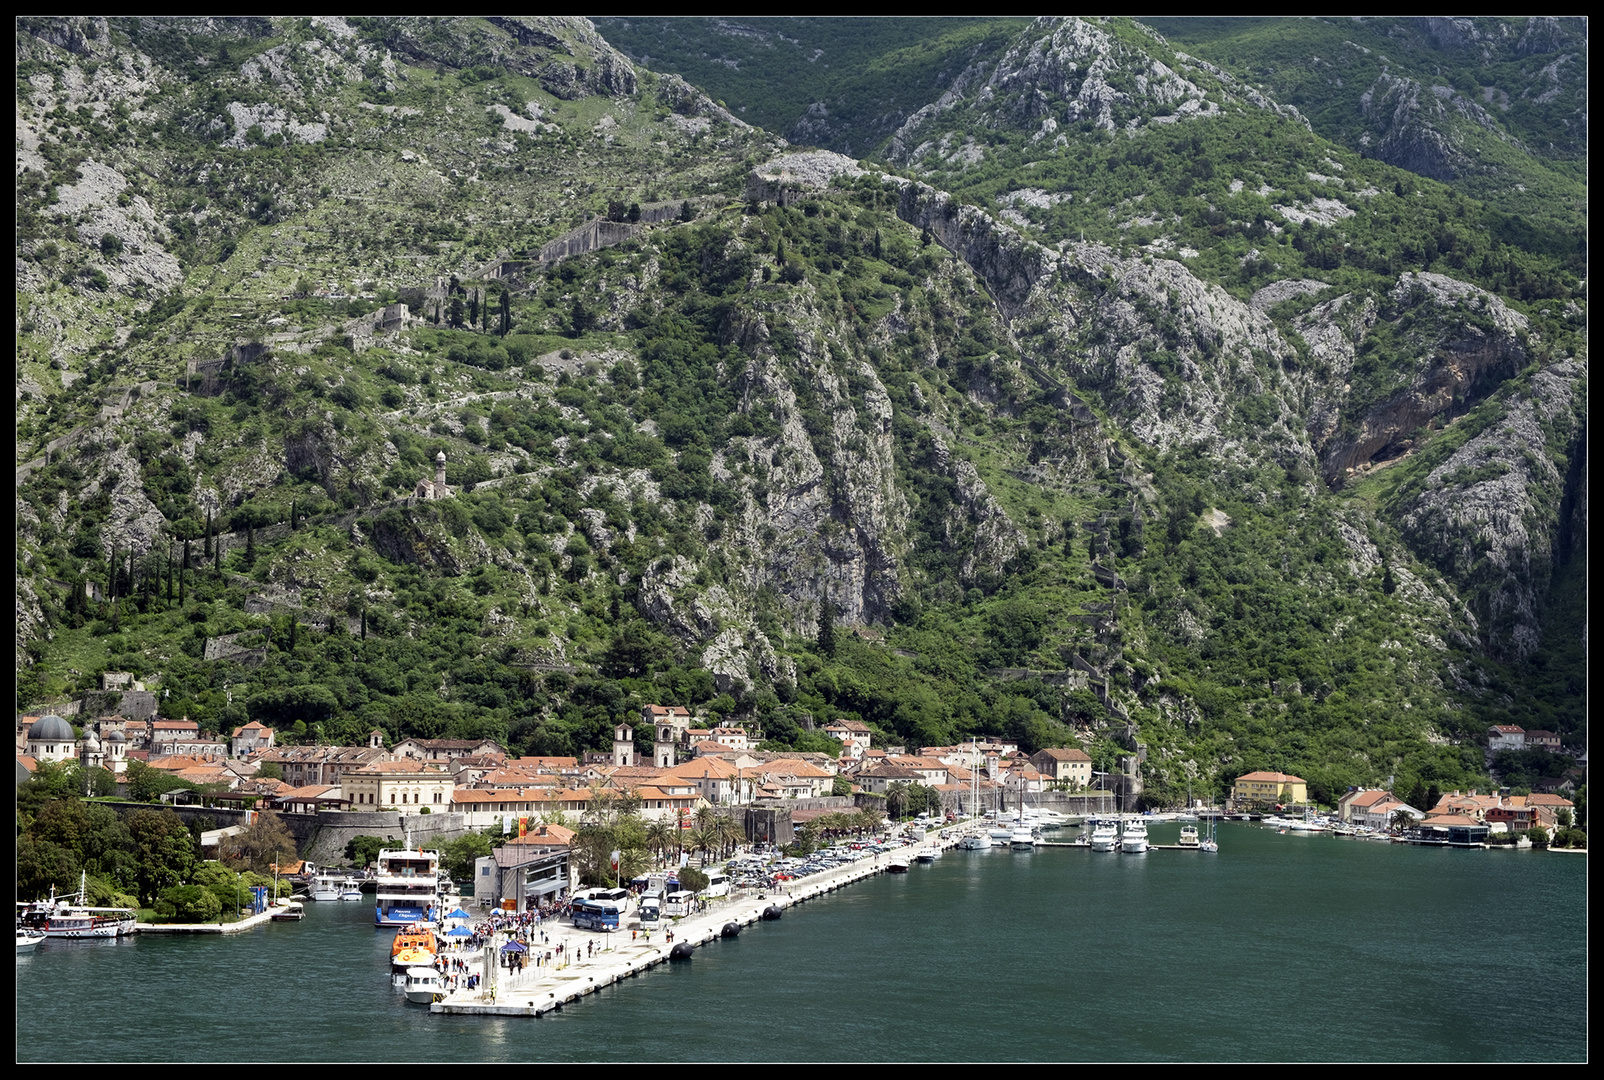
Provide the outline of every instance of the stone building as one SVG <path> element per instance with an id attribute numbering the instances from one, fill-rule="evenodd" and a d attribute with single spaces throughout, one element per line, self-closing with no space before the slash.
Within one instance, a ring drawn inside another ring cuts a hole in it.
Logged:
<path id="1" fill-rule="evenodd" d="M 434 480 L 420 479 L 415 486 L 414 496 L 419 499 L 429 501 L 438 500 L 450 497 L 452 493 L 446 482 L 446 456 L 443 450 L 436 454 L 436 471 Z"/>

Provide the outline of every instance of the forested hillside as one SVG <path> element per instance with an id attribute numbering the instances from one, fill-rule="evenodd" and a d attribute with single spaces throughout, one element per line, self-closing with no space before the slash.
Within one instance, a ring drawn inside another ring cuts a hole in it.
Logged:
<path id="1" fill-rule="evenodd" d="M 1564 190 L 1552 213 L 1387 162 L 1302 96 L 1295 104 L 1238 54 L 1264 28 L 1228 28 L 1184 45 L 1131 21 L 969 21 L 854 36 L 828 20 L 770 21 L 728 39 L 752 51 L 698 61 L 749 79 L 706 96 L 663 42 L 707 53 L 706 24 L 531 19 L 39 19 L 20 21 L 18 36 L 18 685 L 23 708 L 81 697 L 106 670 L 131 672 L 209 731 L 257 719 L 302 738 L 492 736 L 527 754 L 597 749 L 644 702 L 681 704 L 761 728 L 771 745 L 828 750 L 824 722 L 860 718 L 882 743 L 942 744 L 971 734 L 1089 748 L 1102 770 L 1137 750 L 1149 802 L 1206 792 L 1253 768 L 1298 772 L 1318 798 L 1391 777 L 1410 794 L 1481 780 L 1488 723 L 1550 728 L 1585 746 L 1586 332 L 1585 225 L 1585 130 L 1547 158 L 1530 149 L 1546 115 L 1534 104 L 1501 127 Z M 858 153 L 800 152 L 762 127 Z"/>

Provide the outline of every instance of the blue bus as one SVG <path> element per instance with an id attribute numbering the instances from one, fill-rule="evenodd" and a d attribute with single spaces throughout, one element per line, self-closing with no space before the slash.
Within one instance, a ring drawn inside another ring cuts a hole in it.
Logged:
<path id="1" fill-rule="evenodd" d="M 607 932 L 620 929 L 627 904 L 628 894 L 625 889 L 595 890 L 587 895 L 576 897 L 571 907 L 573 925 L 579 929 L 589 929 Z"/>

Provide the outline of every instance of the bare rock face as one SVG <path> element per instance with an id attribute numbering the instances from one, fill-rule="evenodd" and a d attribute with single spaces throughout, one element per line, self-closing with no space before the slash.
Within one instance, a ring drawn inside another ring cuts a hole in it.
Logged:
<path id="1" fill-rule="evenodd" d="M 741 313 L 725 329 L 725 335 L 754 358 L 740 385 L 743 411 L 768 411 L 780 422 L 781 435 L 767 443 L 748 443 L 749 467 L 768 475 L 760 493 L 754 480 L 743 481 L 748 501 L 740 534 L 730 544 L 758 556 L 747 561 L 750 588 L 769 588 L 786 601 L 794 624 L 805 633 L 816 617 L 819 601 L 829 598 L 847 624 L 882 619 L 901 594 L 901 558 L 909 507 L 896 485 L 889 398 L 872 367 L 856 356 L 856 347 L 799 292 L 788 300 Z"/>
<path id="2" fill-rule="evenodd" d="M 1525 316 L 1510 310 L 1497 297 L 1464 282 L 1435 273 L 1405 273 L 1392 290 L 1380 315 L 1408 340 L 1415 364 L 1400 367 L 1394 358 L 1389 377 L 1404 384 L 1364 406 L 1344 434 L 1322 429 L 1316 437 L 1327 482 L 1339 485 L 1349 469 L 1396 451 L 1400 442 L 1430 420 L 1480 398 L 1524 366 L 1528 359 L 1529 324 Z M 1304 320 L 1337 370 L 1345 375 L 1354 365 L 1354 356 L 1334 333 L 1318 331 L 1321 319 Z M 1361 323 L 1368 317 L 1362 311 L 1356 314 Z M 1351 416 L 1352 405 L 1342 410 Z"/>
<path id="3" fill-rule="evenodd" d="M 1512 393 L 1503 414 L 1470 439 L 1427 476 L 1425 487 L 1400 506 L 1399 525 L 1413 546 L 1433 560 L 1471 598 L 1490 650 L 1506 658 L 1529 658 L 1539 645 L 1539 608 L 1550 581 L 1556 557 L 1568 558 L 1574 548 L 1560 542 L 1575 526 L 1565 510 L 1585 501 L 1585 470 L 1569 468 L 1572 459 L 1585 453 L 1585 369 L 1577 361 L 1565 361 L 1532 375 L 1529 386 Z"/>

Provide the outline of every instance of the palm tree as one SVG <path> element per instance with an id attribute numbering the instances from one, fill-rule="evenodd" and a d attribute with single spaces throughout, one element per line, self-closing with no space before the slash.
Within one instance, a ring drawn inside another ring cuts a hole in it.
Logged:
<path id="1" fill-rule="evenodd" d="M 702 852 L 702 864 L 706 865 L 707 855 L 718 841 L 718 837 L 712 826 L 706 827 L 699 826 L 693 829 L 690 837 L 693 850 Z"/>
<path id="2" fill-rule="evenodd" d="M 647 826 L 647 839 L 649 847 L 658 853 L 659 858 L 666 860 L 667 856 L 667 850 L 676 840 L 678 831 L 673 823 L 663 820 L 657 820 Z"/>
<path id="3" fill-rule="evenodd" d="M 721 840 L 721 849 L 733 854 L 735 850 L 746 838 L 744 828 L 731 816 L 720 816 L 718 827 Z"/>
<path id="4" fill-rule="evenodd" d="M 901 819 L 907 807 L 909 799 L 909 785 L 899 781 L 888 785 L 886 792 L 886 799 L 887 811 L 892 819 Z"/>

